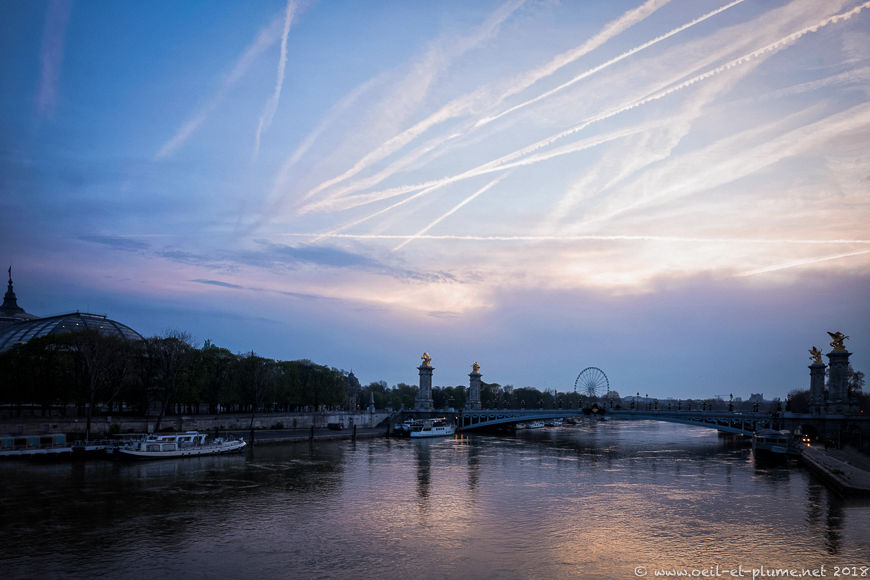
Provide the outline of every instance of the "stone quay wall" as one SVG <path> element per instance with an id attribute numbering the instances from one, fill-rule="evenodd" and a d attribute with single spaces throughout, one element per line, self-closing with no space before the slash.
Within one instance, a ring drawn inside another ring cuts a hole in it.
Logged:
<path id="1" fill-rule="evenodd" d="M 361 428 L 376 427 L 391 415 L 385 412 L 328 412 L 289 413 L 269 413 L 255 414 L 253 422 L 253 429 L 296 429 L 325 428 L 331 423 L 338 423 L 349 429 L 354 425 Z M 14 417 L 0 417 L 0 434 L 31 435 L 46 433 L 58 433 L 77 434 L 85 431 L 87 421 L 85 417 L 44 417 L 32 416 Z M 162 417 L 159 430 L 185 431 L 246 430 L 251 428 L 251 414 L 222 414 L 182 415 Z M 141 417 L 119 416 L 98 416 L 91 419 L 91 440 L 113 432 L 128 433 L 153 432 L 157 417 Z"/>

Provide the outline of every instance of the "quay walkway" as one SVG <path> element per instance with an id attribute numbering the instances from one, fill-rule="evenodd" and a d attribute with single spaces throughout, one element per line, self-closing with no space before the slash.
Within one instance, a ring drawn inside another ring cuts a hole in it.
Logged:
<path id="1" fill-rule="evenodd" d="M 848 495 L 870 495 L 870 457 L 852 448 L 836 449 L 831 448 L 826 449 L 818 443 L 814 445 L 804 445 L 800 447 L 802 461 L 806 464 L 815 472 L 830 483 L 842 493 Z"/>

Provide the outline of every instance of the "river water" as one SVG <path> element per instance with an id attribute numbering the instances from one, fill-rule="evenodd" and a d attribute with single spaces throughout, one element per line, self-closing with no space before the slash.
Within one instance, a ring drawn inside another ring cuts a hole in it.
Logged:
<path id="1" fill-rule="evenodd" d="M 752 569 L 814 569 L 830 577 L 850 566 L 849 576 L 870 577 L 870 503 L 841 499 L 798 464 L 768 465 L 756 463 L 748 446 L 720 438 L 714 430 L 663 423 L 614 420 L 500 436 L 477 435 L 424 441 L 376 439 L 259 446 L 239 455 L 128 463 L 101 460 L 51 464 L 8 461 L 0 464 L 0 569 L 4 578 L 258 578 L 634 578 L 672 569 L 699 577 L 752 577 Z"/>

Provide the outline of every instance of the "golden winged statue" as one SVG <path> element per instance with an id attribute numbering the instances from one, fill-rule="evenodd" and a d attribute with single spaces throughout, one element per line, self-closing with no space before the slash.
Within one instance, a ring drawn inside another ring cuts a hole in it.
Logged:
<path id="1" fill-rule="evenodd" d="M 428 352 L 424 352 L 421 358 L 423 362 L 421 366 L 427 367 L 431 367 L 431 358 Z"/>
<path id="2" fill-rule="evenodd" d="M 845 335 L 840 331 L 833 333 L 827 332 L 832 339 L 832 341 L 830 344 L 834 351 L 845 351 L 844 340 L 851 338 Z"/>
<path id="3" fill-rule="evenodd" d="M 480 365 L 476 362 L 474 362 L 472 367 L 473 369 L 473 373 L 479 373 Z"/>
<path id="4" fill-rule="evenodd" d="M 814 346 L 809 350 L 813 364 L 823 364 L 821 357 L 823 353 L 816 347 Z"/>

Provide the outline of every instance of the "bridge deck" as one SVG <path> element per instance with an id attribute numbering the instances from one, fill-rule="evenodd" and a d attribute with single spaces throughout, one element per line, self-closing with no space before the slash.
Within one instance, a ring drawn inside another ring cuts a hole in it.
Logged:
<path id="1" fill-rule="evenodd" d="M 637 420 L 656 420 L 710 428 L 729 433 L 749 435 L 762 428 L 782 429 L 786 428 L 793 429 L 802 424 L 812 424 L 822 420 L 816 416 L 801 414 L 740 413 L 724 411 L 627 410 L 603 409 L 599 415 L 608 419 Z M 560 418 L 597 416 L 593 411 L 578 409 L 552 409 L 524 410 L 492 409 L 490 410 L 463 410 L 456 413 L 457 426 L 461 430 L 466 431 L 533 421 Z M 833 416 L 824 418 L 825 421 L 866 421 L 870 418 L 860 417 Z"/>

